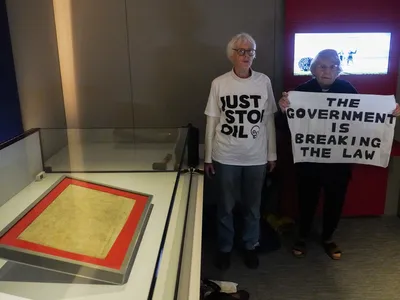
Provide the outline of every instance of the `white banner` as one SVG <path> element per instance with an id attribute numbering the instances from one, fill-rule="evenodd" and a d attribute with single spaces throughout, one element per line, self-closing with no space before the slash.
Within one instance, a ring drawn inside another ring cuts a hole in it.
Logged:
<path id="1" fill-rule="evenodd" d="M 289 95 L 290 106 L 286 112 L 291 133 L 294 162 L 345 163 L 353 163 L 387 167 L 389 162 L 393 139 L 396 119 L 392 114 L 396 106 L 395 97 L 391 96 L 350 94 L 315 93 L 291 91 Z"/>

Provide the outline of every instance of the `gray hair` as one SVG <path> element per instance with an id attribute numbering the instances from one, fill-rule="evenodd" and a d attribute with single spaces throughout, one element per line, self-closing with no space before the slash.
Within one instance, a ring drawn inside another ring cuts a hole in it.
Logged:
<path id="1" fill-rule="evenodd" d="M 315 70 L 317 66 L 320 62 L 322 60 L 327 60 L 331 61 L 334 64 L 338 66 L 338 76 L 342 71 L 341 62 L 339 58 L 339 56 L 336 50 L 330 49 L 325 49 L 321 51 L 320 51 L 312 61 L 310 66 L 310 70 L 313 75 L 315 74 Z"/>
<path id="2" fill-rule="evenodd" d="M 256 49 L 256 43 L 253 37 L 247 33 L 242 32 L 233 36 L 229 43 L 227 44 L 226 53 L 229 60 L 231 60 L 231 58 L 233 54 L 234 49 L 239 42 L 248 42 L 252 44 L 253 49 Z"/>

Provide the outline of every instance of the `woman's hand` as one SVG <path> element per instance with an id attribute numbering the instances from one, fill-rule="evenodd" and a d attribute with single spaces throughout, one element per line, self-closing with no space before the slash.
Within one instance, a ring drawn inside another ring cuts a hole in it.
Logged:
<path id="1" fill-rule="evenodd" d="M 276 161 L 268 161 L 268 172 L 271 172 L 275 169 L 276 165 Z"/>
<path id="2" fill-rule="evenodd" d="M 216 174 L 215 173 L 214 167 L 212 163 L 205 163 L 204 168 L 206 174 L 209 178 L 213 178 L 211 177 Z"/>
<path id="3" fill-rule="evenodd" d="M 280 99 L 278 104 L 279 104 L 280 109 L 284 112 L 290 105 L 290 103 L 288 99 L 288 93 L 284 92 L 282 94 L 282 98 Z"/>
<path id="4" fill-rule="evenodd" d="M 393 112 L 393 114 L 392 112 L 393 116 L 398 117 L 400 116 L 400 108 L 399 104 L 396 103 L 396 108 Z"/>

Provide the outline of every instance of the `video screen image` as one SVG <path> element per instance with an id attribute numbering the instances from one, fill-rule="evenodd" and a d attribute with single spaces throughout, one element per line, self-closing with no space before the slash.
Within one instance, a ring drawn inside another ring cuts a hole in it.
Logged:
<path id="1" fill-rule="evenodd" d="M 294 75 L 311 75 L 310 68 L 312 59 L 323 49 L 333 49 L 338 52 L 341 64 L 343 70 L 342 75 L 360 75 L 383 74 L 387 74 L 388 70 L 389 57 L 390 49 L 391 33 L 295 33 L 294 66 Z"/>

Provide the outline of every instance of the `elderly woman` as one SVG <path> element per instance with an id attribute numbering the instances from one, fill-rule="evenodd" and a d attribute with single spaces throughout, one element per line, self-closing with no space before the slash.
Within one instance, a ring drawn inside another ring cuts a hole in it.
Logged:
<path id="1" fill-rule="evenodd" d="M 294 245 L 292 251 L 296 257 L 303 257 L 306 253 L 306 241 L 312 226 L 313 219 L 318 203 L 321 187 L 323 190 L 325 199 L 323 214 L 322 245 L 326 253 L 333 259 L 340 259 L 342 253 L 339 247 L 332 239 L 334 233 L 339 222 L 351 174 L 351 164 L 299 163 L 296 163 L 296 173 L 298 189 L 299 207 L 299 236 L 297 241 Z M 341 93 L 351 94 L 357 93 L 356 89 L 348 82 L 338 78 L 341 72 L 341 61 L 336 51 L 331 49 L 327 49 L 320 52 L 313 60 L 311 64 L 312 79 L 297 87 L 295 91 L 312 92 Z M 287 97 L 287 93 L 283 93 L 283 97 L 279 100 L 279 105 L 283 113 L 290 104 Z M 396 117 L 400 115 L 400 110 L 398 105 L 393 113 Z"/>
<path id="2" fill-rule="evenodd" d="M 248 268 L 257 268 L 259 263 L 258 257 L 255 249 L 258 244 L 261 194 L 268 166 L 270 172 L 274 168 L 276 159 L 276 148 L 274 120 L 273 115 L 277 110 L 270 79 L 267 75 L 254 71 L 251 67 L 256 54 L 256 44 L 253 38 L 244 32 L 233 37 L 227 46 L 227 56 L 233 66 L 230 71 L 216 78 L 212 82 L 207 105 L 205 111 L 207 118 L 205 141 L 205 173 L 215 180 L 218 187 L 217 214 L 217 220 L 218 248 L 216 260 L 216 266 L 221 269 L 227 269 L 230 265 L 230 254 L 233 248 L 234 236 L 234 227 L 232 211 L 236 202 L 240 201 L 243 209 L 244 225 L 242 239 L 244 251 L 244 262 Z"/>

